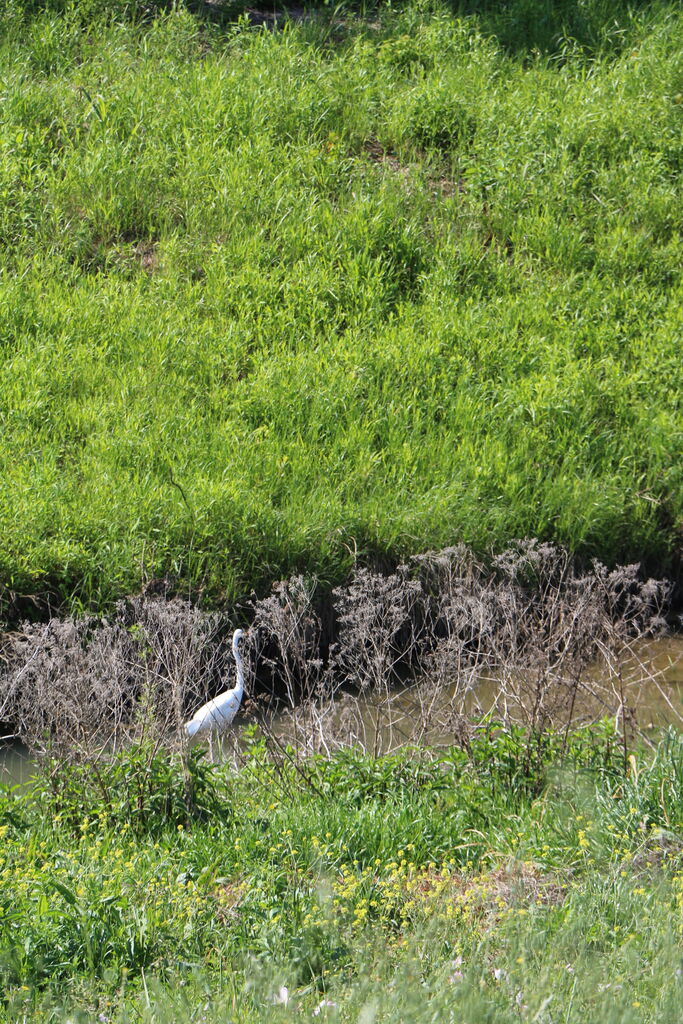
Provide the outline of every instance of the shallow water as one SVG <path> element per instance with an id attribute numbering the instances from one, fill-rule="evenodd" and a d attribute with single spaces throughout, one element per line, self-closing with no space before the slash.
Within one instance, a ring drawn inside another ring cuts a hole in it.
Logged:
<path id="1" fill-rule="evenodd" d="M 610 670 L 603 666 L 597 666 L 586 673 L 584 687 L 578 691 L 571 715 L 578 722 L 617 714 L 623 701 L 639 728 L 647 730 L 676 725 L 683 727 L 683 634 L 649 641 L 643 641 L 633 646 L 631 656 L 623 659 Z M 487 701 L 487 689 L 495 687 L 495 680 L 476 690 L 480 707 L 487 711 L 493 702 L 490 696 Z"/>
<path id="2" fill-rule="evenodd" d="M 640 662 L 625 662 L 624 676 L 630 673 L 632 683 L 631 690 L 639 725 L 644 728 L 662 727 L 670 724 L 683 726 L 683 635 L 678 635 L 641 644 L 636 650 Z M 642 680 L 639 687 L 638 679 Z"/>
<path id="3" fill-rule="evenodd" d="M 387 694 L 373 693 L 349 700 L 342 697 L 321 715 L 300 709 L 280 715 L 270 726 L 279 742 L 299 744 L 304 737 L 312 749 L 322 750 L 355 742 L 374 753 L 387 752 L 404 743 L 443 746 L 456 742 L 463 737 L 463 715 L 472 723 L 489 717 L 497 721 L 532 724 L 532 712 L 538 693 L 537 682 L 530 673 L 512 672 L 505 676 L 473 672 L 454 683 L 440 688 L 411 685 Z M 654 734 L 670 725 L 683 728 L 683 634 L 636 644 L 627 656 L 610 668 L 598 665 L 582 674 L 578 684 L 558 674 L 550 679 L 550 686 L 543 698 L 552 722 L 560 728 L 569 721 L 576 726 L 609 717 L 616 718 L 620 731 L 626 718 L 627 729 Z"/>
<path id="4" fill-rule="evenodd" d="M 22 744 L 12 741 L 0 742 L 0 785 L 24 785 L 30 778 L 33 771 L 33 762 L 27 750 Z"/>
<path id="5" fill-rule="evenodd" d="M 585 685 L 579 689 L 571 710 L 572 721 L 576 724 L 608 716 L 622 716 L 625 705 L 631 723 L 646 732 L 655 732 L 670 725 L 683 728 L 683 633 L 674 636 L 641 643 L 610 673 L 599 667 L 587 673 Z M 457 737 L 456 722 L 461 711 L 477 718 L 489 711 L 502 720 L 511 712 L 516 720 L 524 715 L 514 714 L 515 698 L 502 706 L 500 679 L 473 676 L 466 693 L 456 685 L 443 688 L 430 696 L 429 720 L 424 714 L 424 698 L 416 687 L 408 686 L 387 696 L 366 695 L 352 701 L 352 720 L 346 727 L 346 742 L 359 741 L 366 749 L 385 752 L 404 742 L 427 742 L 439 745 L 452 743 Z M 25 747 L 15 742 L 0 741 L 0 785 L 23 785 L 31 778 L 33 763 Z M 296 714 L 284 713 L 271 723 L 272 731 L 281 742 L 299 742 L 310 723 Z M 347 712 L 343 699 L 316 725 L 335 733 L 340 732 L 340 725 Z M 507 679 L 507 694 L 517 686 L 517 711 L 525 704 L 527 692 L 524 676 Z M 559 710 L 554 720 L 561 722 L 563 713 Z M 426 725 L 419 727 L 420 716 L 425 717 Z M 325 750 L 325 741 L 314 746 Z M 239 726 L 236 736 L 239 746 Z"/>

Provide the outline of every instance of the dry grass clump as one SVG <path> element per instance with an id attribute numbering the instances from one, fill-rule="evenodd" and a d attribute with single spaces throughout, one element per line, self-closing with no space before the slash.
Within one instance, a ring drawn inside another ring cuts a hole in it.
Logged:
<path id="1" fill-rule="evenodd" d="M 622 669 L 632 656 L 638 641 L 666 631 L 665 613 L 671 592 L 667 582 L 640 579 L 638 565 L 623 566 L 611 571 L 595 560 L 586 572 L 579 572 L 566 550 L 532 540 L 516 544 L 494 559 L 490 572 L 463 546 L 416 558 L 429 597 L 430 633 L 434 640 L 425 656 L 425 674 L 436 691 L 451 686 L 453 703 L 480 715 L 492 709 L 503 721 L 519 721 L 534 732 L 572 720 L 578 703 L 600 715 L 613 710 L 617 686 L 620 707 L 626 705 Z M 595 672 L 596 663 L 603 665 L 603 671 Z"/>
<path id="2" fill-rule="evenodd" d="M 515 544 L 487 565 L 463 545 L 417 556 L 387 575 L 359 567 L 323 608 L 316 579 L 299 576 L 277 584 L 268 597 L 254 601 L 246 654 L 259 673 L 249 673 L 248 693 L 262 699 L 262 725 L 274 747 L 293 745 L 300 754 L 356 744 L 377 755 L 405 744 L 456 742 L 464 744 L 479 722 L 492 717 L 507 725 L 522 724 L 533 734 L 614 713 L 624 730 L 635 723 L 635 685 L 642 683 L 644 667 L 638 653 L 640 640 L 665 632 L 670 589 L 666 581 L 642 580 L 635 564 L 610 571 L 598 562 L 581 572 L 564 549 L 532 540 Z M 0 715 L 35 750 L 113 749 L 134 737 L 152 736 L 158 743 L 174 734 L 191 709 L 224 687 L 231 670 L 228 616 L 205 613 L 185 601 L 144 595 L 118 605 L 111 618 L 53 619 L 5 637 L 0 675 Z"/>
<path id="3" fill-rule="evenodd" d="M 474 875 L 463 873 L 454 873 L 445 880 L 439 871 L 423 872 L 419 877 L 417 889 L 420 899 L 425 903 L 433 893 L 443 893 L 457 915 L 471 920 L 476 919 L 491 926 L 505 913 L 515 909 L 535 905 L 551 906 L 561 904 L 565 899 L 567 885 L 551 873 L 542 871 L 539 866 L 531 862 L 510 861 L 491 870 Z"/>
<path id="4" fill-rule="evenodd" d="M 11 721 L 15 732 L 33 750 L 78 757 L 98 749 L 115 751 L 121 743 L 148 738 L 159 744 L 183 721 L 188 707 L 206 699 L 225 672 L 226 651 L 219 643 L 225 628 L 224 617 L 206 614 L 185 601 L 142 596 L 118 604 L 111 618 L 52 619 L 42 624 L 26 624 L 21 631 L 5 636 L 0 674 L 0 720 Z"/>
<path id="5" fill-rule="evenodd" d="M 309 751 L 356 744 L 377 754 L 407 743 L 467 741 L 469 731 L 487 716 L 509 724 L 521 724 L 534 734 L 611 714 L 634 726 L 636 692 L 649 671 L 639 653 L 640 641 L 664 633 L 671 586 L 664 581 L 641 579 L 637 564 L 609 570 L 597 561 L 581 572 L 567 552 L 559 547 L 530 540 L 516 543 L 487 565 L 464 545 L 417 556 L 388 576 L 358 568 L 347 585 L 334 591 L 335 635 L 325 666 L 317 669 L 317 694 L 299 703 L 279 731 L 304 737 Z M 291 616 L 292 627 L 285 637 L 288 652 L 301 650 L 306 638 L 293 625 L 315 618 L 311 587 L 298 590 L 300 605 Z"/>

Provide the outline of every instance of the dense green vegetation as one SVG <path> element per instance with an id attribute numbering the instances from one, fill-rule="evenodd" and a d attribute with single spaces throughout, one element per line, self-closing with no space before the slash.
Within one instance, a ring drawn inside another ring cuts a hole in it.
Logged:
<path id="1" fill-rule="evenodd" d="M 683 314 L 683 12 L 675 0 L 414 0 L 402 5 L 330 6 L 271 31 L 238 17 L 240 4 L 175 5 L 164 0 L 0 0 L 0 623 L 56 604 L 98 608 L 166 573 L 192 596 L 231 600 L 296 570 L 314 571 L 325 585 L 339 580 L 356 558 L 382 561 L 463 540 L 481 554 L 532 534 L 608 562 L 639 559 L 657 573 L 679 572 L 683 518 L 682 340 Z M 136 745 L 115 756 L 45 764 L 35 783 L 0 793 L 0 1022 L 255 1022 L 313 1018 L 354 1022 L 671 1024 L 683 1007 L 683 739 L 673 734 L 631 757 L 609 725 L 572 735 L 506 732 L 482 723 L 465 749 L 409 750 L 377 759 L 351 750 L 302 761 L 250 734 L 239 772 L 190 752 Z M 46 678 L 89 681 L 90 661 L 47 660 Z"/>
<path id="2" fill-rule="evenodd" d="M 683 739 L 672 734 L 647 756 L 631 755 L 625 770 L 621 746 L 607 728 L 575 734 L 568 746 L 548 735 L 539 746 L 492 728 L 475 741 L 469 753 L 456 749 L 375 759 L 350 751 L 298 765 L 272 761 L 254 736 L 241 772 L 210 766 L 195 752 L 185 764 L 170 754 L 133 749 L 109 766 L 62 768 L 31 789 L 0 796 L 0 972 L 3 1021 L 269 1021 L 308 1018 L 324 998 L 323 1018 L 345 1021 L 528 1021 L 662 1022 L 678 1021 L 683 1000 L 680 951 L 683 899 Z"/>
<path id="3" fill-rule="evenodd" d="M 210 21 L 181 8 L 139 21 L 127 5 L 33 5 L 3 0 L 0 18 L 0 373 L 0 579 L 9 595 L 49 595 L 96 606 L 168 571 L 210 596 L 234 596 L 296 568 L 336 580 L 355 555 L 390 557 L 460 540 L 490 551 L 513 537 L 537 535 L 607 560 L 641 558 L 658 571 L 671 571 L 680 538 L 683 450 L 680 416 L 682 292 L 683 16 L 677 3 L 462 4 L 463 18 L 437 3 L 312 19 L 277 32 Z"/>

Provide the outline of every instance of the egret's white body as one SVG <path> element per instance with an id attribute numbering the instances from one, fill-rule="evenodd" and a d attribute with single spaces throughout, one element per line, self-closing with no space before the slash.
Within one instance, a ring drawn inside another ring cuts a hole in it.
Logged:
<path id="1" fill-rule="evenodd" d="M 235 660 L 237 673 L 237 683 L 235 687 L 222 693 L 201 707 L 185 725 L 186 734 L 191 737 L 199 733 L 208 732 L 221 732 L 231 724 L 239 709 L 244 694 L 244 681 L 242 663 L 238 648 L 239 641 L 244 631 L 238 628 L 234 633 L 232 641 L 232 649 Z"/>

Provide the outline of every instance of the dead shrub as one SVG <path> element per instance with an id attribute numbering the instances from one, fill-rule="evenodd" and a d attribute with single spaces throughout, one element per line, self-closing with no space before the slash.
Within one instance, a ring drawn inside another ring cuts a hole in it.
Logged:
<path id="1" fill-rule="evenodd" d="M 581 572 L 564 549 L 531 540 L 517 543 L 487 564 L 464 545 L 419 555 L 386 576 L 358 567 L 347 584 L 333 591 L 327 617 L 335 623 L 331 645 L 327 648 L 317 579 L 298 576 L 275 585 L 270 596 L 251 603 L 252 624 L 244 655 L 260 671 L 255 683 L 267 700 L 260 720 L 271 750 L 283 760 L 354 744 L 377 755 L 405 744 L 467 744 L 474 728 L 493 718 L 506 726 L 520 723 L 533 736 L 613 714 L 626 749 L 627 731 L 635 726 L 635 696 L 647 671 L 641 641 L 665 632 L 670 589 L 667 582 L 641 579 L 636 565 L 609 570 L 597 562 Z M 156 746 L 183 733 L 179 727 L 192 710 L 231 683 L 230 621 L 227 615 L 207 614 L 187 602 L 144 595 L 119 604 L 110 618 L 54 619 L 5 636 L 0 667 L 0 720 L 8 721 L 32 749 L 75 759 L 109 752 L 132 740 L 149 739 Z M 248 693 L 255 693 L 254 672 L 249 671 Z M 649 672 L 649 681 L 658 686 L 657 672 Z"/>
<path id="2" fill-rule="evenodd" d="M 124 743 L 148 739 L 157 746 L 179 727 L 191 706 L 207 698 L 225 671 L 226 651 L 216 642 L 226 630 L 221 617 L 205 615 L 185 601 L 140 597 L 119 604 L 111 618 L 53 619 L 44 624 L 28 624 L 20 631 L 6 637 L 2 648 L 4 667 L 0 673 L 0 719 L 11 720 L 15 731 L 31 750 L 74 759 L 91 756 L 94 750 L 114 752 Z"/>

